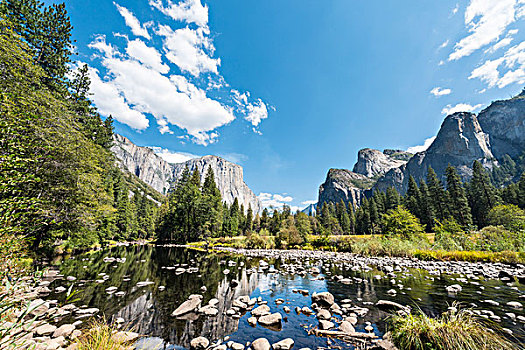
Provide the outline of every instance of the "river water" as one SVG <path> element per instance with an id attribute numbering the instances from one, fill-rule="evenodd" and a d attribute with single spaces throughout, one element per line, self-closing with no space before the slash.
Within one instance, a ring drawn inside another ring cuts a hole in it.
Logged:
<path id="1" fill-rule="evenodd" d="M 353 348 L 350 344 L 309 335 L 306 330 L 317 325 L 316 317 L 294 312 L 295 307 L 310 306 L 312 292 L 330 291 L 338 303 L 349 298 L 355 306 L 367 308 L 369 312 L 358 320 L 355 330 L 364 332 L 365 322 L 370 322 L 376 335 L 381 337 L 388 328 L 387 314 L 373 306 L 379 300 L 389 300 L 420 309 L 431 315 L 438 315 L 456 302 L 466 307 L 471 307 L 513 332 L 513 336 L 521 340 L 525 339 L 524 331 L 525 311 L 505 306 L 508 301 L 523 301 L 525 286 L 517 282 L 452 275 L 434 276 L 423 270 L 411 269 L 397 272 L 395 279 L 375 269 L 365 272 L 346 269 L 342 265 L 312 260 L 302 262 L 309 267 L 318 266 L 321 274 L 289 274 L 280 267 L 291 262 L 283 259 L 266 259 L 270 268 L 259 269 L 261 259 L 223 252 L 205 252 L 177 247 L 135 246 L 116 247 L 67 259 L 56 263 L 63 277 L 53 281 L 50 287 L 53 291 L 48 298 L 65 302 L 66 292 L 55 292 L 57 287 L 71 288 L 79 293 L 73 296 L 75 306 L 101 309 L 98 315 L 111 322 L 121 318 L 125 321 L 124 326 L 147 337 L 135 344 L 137 349 L 186 349 L 193 338 L 203 336 L 214 342 L 228 336 L 230 340 L 243 344 L 264 336 L 272 343 L 291 337 L 295 342 L 294 348 Z M 284 316 L 282 330 L 267 329 L 259 325 L 253 327 L 248 324 L 249 311 L 238 320 L 226 314 L 234 299 L 243 295 L 261 298 L 268 302 L 272 312 L 279 312 Z M 177 319 L 170 314 L 192 294 L 203 294 L 203 306 L 212 298 L 217 298 L 219 314 L 213 317 L 192 315 Z M 456 295 L 449 295 L 445 288 L 452 284 L 461 284 L 462 291 Z M 334 276 L 344 276 L 346 284 L 339 282 Z M 274 303 L 279 297 L 286 302 L 280 306 Z M 75 321 L 72 316 L 63 319 L 62 323 Z M 307 290 L 311 293 L 305 296 L 295 290 Z M 111 295 L 106 292 L 107 287 L 116 287 Z M 293 311 L 285 313 L 282 306 L 287 306 Z M 398 292 L 394 295 L 389 293 L 393 288 Z"/>

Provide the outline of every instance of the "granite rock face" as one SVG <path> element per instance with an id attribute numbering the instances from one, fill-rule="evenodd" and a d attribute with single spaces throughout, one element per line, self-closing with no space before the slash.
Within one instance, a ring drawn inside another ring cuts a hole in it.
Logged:
<path id="1" fill-rule="evenodd" d="M 359 205 L 365 194 L 365 190 L 369 189 L 373 185 L 373 181 L 364 175 L 355 173 L 345 169 L 330 169 L 328 173 L 325 182 L 319 187 L 319 197 L 318 202 L 320 207 L 323 203 L 328 202 L 338 203 L 342 200 L 346 205 L 355 207 Z"/>
<path id="2" fill-rule="evenodd" d="M 169 188 L 169 182 L 172 178 L 172 169 L 171 165 L 160 157 L 156 155 L 152 149 L 145 147 L 141 147 L 134 144 L 127 138 L 118 134 L 114 134 L 114 143 L 111 150 L 116 157 L 121 168 L 134 174 L 147 184 L 162 194 L 166 194 Z"/>
<path id="3" fill-rule="evenodd" d="M 479 123 L 484 132 L 490 135 L 490 141 L 492 153 L 496 158 L 501 160 L 506 153 L 512 157 L 520 155 L 525 149 L 525 88 L 521 94 L 511 99 L 507 100 L 493 102 L 491 105 L 479 113 L 478 117 Z"/>
<path id="4" fill-rule="evenodd" d="M 407 191 L 409 177 L 413 176 L 417 180 L 426 179 L 428 168 L 432 167 L 438 176 L 445 182 L 445 170 L 449 164 L 455 167 L 464 181 L 470 180 L 472 173 L 472 163 L 477 160 L 488 170 L 500 165 L 505 155 L 515 158 L 523 154 L 525 150 L 525 89 L 517 96 L 508 100 L 496 101 L 477 115 L 465 112 L 454 113 L 445 118 L 435 139 L 429 148 L 412 156 L 407 152 L 392 150 L 379 151 L 371 149 L 363 149 L 359 151 L 358 160 L 352 171 L 341 169 L 330 169 L 325 182 L 319 188 L 319 203 L 330 201 L 338 202 L 342 199 L 347 203 L 358 205 L 363 196 L 371 194 L 375 191 L 385 191 L 392 186 L 402 193 Z M 368 178 L 376 184 L 355 185 L 359 175 Z"/>
<path id="5" fill-rule="evenodd" d="M 140 179 L 162 194 L 167 194 L 169 189 L 176 184 L 186 166 L 192 171 L 197 168 L 201 175 L 202 184 L 209 166 L 213 169 L 217 186 L 221 193 L 223 200 L 232 205 L 235 198 L 238 198 L 239 205 L 243 205 L 246 211 L 250 205 L 254 212 L 259 212 L 262 208 L 258 198 L 245 183 L 243 177 L 243 167 L 225 160 L 219 157 L 210 155 L 199 158 L 189 160 L 183 163 L 171 164 L 155 154 L 153 150 L 147 147 L 141 147 L 134 144 L 129 140 L 121 135 L 114 134 L 114 145 L 111 150 L 115 155 L 120 167 L 134 174 Z"/>
<path id="6" fill-rule="evenodd" d="M 400 150 L 386 150 L 383 152 L 374 149 L 366 148 L 360 150 L 358 153 L 358 159 L 353 168 L 353 172 L 364 175 L 370 178 L 382 175 L 391 169 L 399 167 L 407 162 L 411 155 L 410 153 Z"/>
<path id="7" fill-rule="evenodd" d="M 472 113 L 458 112 L 446 117 L 443 122 L 436 138 L 428 149 L 413 156 L 406 164 L 388 171 L 374 186 L 373 190 L 385 191 L 390 187 L 394 187 L 403 194 L 407 190 L 409 176 L 413 176 L 418 181 L 426 178 L 428 167 L 432 167 L 438 176 L 444 180 L 445 170 L 449 164 L 455 167 L 463 180 L 469 180 L 472 174 L 471 168 L 474 161 L 478 159 L 487 169 L 499 164 L 492 153 L 489 135 L 483 131 L 476 115 Z"/>

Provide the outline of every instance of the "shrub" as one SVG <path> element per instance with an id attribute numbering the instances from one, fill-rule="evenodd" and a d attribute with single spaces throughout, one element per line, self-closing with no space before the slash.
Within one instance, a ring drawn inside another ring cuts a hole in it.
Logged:
<path id="1" fill-rule="evenodd" d="M 473 245 L 467 234 L 459 224 L 452 218 L 451 219 L 447 219 L 442 222 L 437 221 L 435 228 L 435 239 L 434 243 L 435 247 L 439 249 L 450 250 L 467 250 L 471 249 Z"/>
<path id="2" fill-rule="evenodd" d="M 489 225 L 496 226 L 504 226 L 508 231 L 516 232 L 525 231 L 525 211 L 514 205 L 498 205 L 490 210 L 488 217 L 488 221 Z"/>
<path id="3" fill-rule="evenodd" d="M 390 321 L 392 328 L 392 338 L 394 342 L 400 349 L 413 350 L 471 350 L 475 349 L 484 350 L 501 350 L 520 349 L 520 347 L 505 339 L 505 338 L 494 323 L 484 319 L 473 316 L 470 310 L 462 309 L 456 312 L 448 312 L 437 318 L 432 318 L 421 312 L 415 315 L 410 314 L 403 316 L 391 316 Z"/>
<path id="4" fill-rule="evenodd" d="M 520 247 L 522 247 L 521 240 L 518 234 L 505 229 L 505 227 L 500 225 L 501 226 L 487 226 L 482 229 L 479 233 L 477 241 L 477 245 L 478 249 L 483 250 L 495 252 L 508 251 L 512 251 L 519 250 Z"/>
<path id="5" fill-rule="evenodd" d="M 382 232 L 386 234 L 403 236 L 404 238 L 411 239 L 415 237 L 422 236 L 425 231 L 417 218 L 402 206 L 398 206 L 397 208 L 388 210 L 387 214 L 383 214 L 381 222 Z"/>
<path id="6" fill-rule="evenodd" d="M 274 242 L 273 237 L 269 236 L 268 231 L 263 228 L 259 233 L 255 232 L 248 232 L 246 236 L 245 244 L 246 248 L 255 249 L 271 249 L 275 247 L 275 243 Z M 266 236 L 265 233 L 268 233 Z"/>

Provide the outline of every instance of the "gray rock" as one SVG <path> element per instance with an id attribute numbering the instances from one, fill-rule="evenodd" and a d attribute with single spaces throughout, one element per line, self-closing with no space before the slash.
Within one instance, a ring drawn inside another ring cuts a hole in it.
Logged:
<path id="1" fill-rule="evenodd" d="M 250 205 L 254 212 L 259 212 L 261 209 L 260 201 L 243 180 L 243 167 L 225 160 L 219 157 L 210 155 L 199 158 L 189 160 L 183 163 L 171 164 L 167 162 L 155 154 L 153 150 L 147 147 L 141 147 L 134 144 L 128 139 L 118 134 L 114 134 L 114 142 L 111 150 L 115 155 L 118 160 L 120 167 L 136 175 L 143 181 L 162 194 L 166 194 L 167 192 L 181 176 L 186 166 L 187 166 L 192 173 L 194 169 L 198 169 L 201 176 L 201 183 L 203 182 L 208 168 L 211 167 L 214 172 L 217 185 L 223 200 L 231 205 L 235 198 L 247 209 Z"/>
<path id="2" fill-rule="evenodd" d="M 259 325 L 260 324 L 264 326 L 281 326 L 282 315 L 279 313 L 274 313 L 272 314 L 264 315 L 258 318 Z"/>
<path id="3" fill-rule="evenodd" d="M 56 338 L 61 336 L 66 337 L 67 337 L 75 330 L 75 326 L 71 324 L 65 324 L 57 328 L 53 333 L 53 338 Z"/>
<path id="4" fill-rule="evenodd" d="M 374 149 L 366 148 L 360 150 L 358 153 L 358 159 L 353 169 L 353 172 L 364 175 L 367 177 L 371 178 L 385 174 L 388 171 L 393 168 L 397 168 L 406 163 L 412 155 L 406 151 L 396 150 L 386 150 L 382 152 Z"/>
<path id="5" fill-rule="evenodd" d="M 202 337 L 198 337 L 191 340 L 190 344 L 190 348 L 193 349 L 198 350 L 202 350 L 206 349 L 209 345 L 209 341 L 207 338 L 200 336 Z"/>
<path id="6" fill-rule="evenodd" d="M 289 338 L 287 338 L 273 344 L 272 346 L 274 350 L 289 350 L 294 346 L 294 342 L 293 339 Z"/>
<path id="7" fill-rule="evenodd" d="M 251 348 L 254 350 L 271 350 L 271 346 L 269 342 L 266 338 L 258 338 L 251 343 Z"/>
<path id="8" fill-rule="evenodd" d="M 48 324 L 43 324 L 35 329 L 35 333 L 39 335 L 40 336 L 44 336 L 53 334 L 57 328 L 56 326 Z"/>
<path id="9" fill-rule="evenodd" d="M 347 333 L 351 333 L 355 332 L 355 329 L 349 321 L 342 321 L 340 325 L 339 326 L 340 331 Z"/>
<path id="10" fill-rule="evenodd" d="M 261 305 L 251 311 L 252 316 L 259 317 L 261 316 L 270 314 L 270 307 L 267 305 Z"/>
<path id="11" fill-rule="evenodd" d="M 312 294 L 312 302 L 317 304 L 323 307 L 331 307 L 334 303 L 334 297 L 331 293 L 327 292 L 322 292 L 320 293 L 316 293 Z"/>
<path id="12" fill-rule="evenodd" d="M 336 325 L 332 322 L 325 320 L 320 320 L 319 323 L 319 329 L 324 330 L 329 330 L 334 328 L 335 326 Z"/>
<path id="13" fill-rule="evenodd" d="M 200 296 L 190 296 L 190 299 L 189 299 L 181 304 L 171 315 L 176 317 L 192 312 L 195 312 L 200 306 L 201 305 L 202 297 Z"/>
<path id="14" fill-rule="evenodd" d="M 331 317 L 331 312 L 326 309 L 320 309 L 317 313 L 317 315 L 316 315 L 319 320 L 329 320 Z"/>
<path id="15" fill-rule="evenodd" d="M 132 342 L 136 340 L 140 337 L 138 333 L 133 332 L 129 331 L 120 331 L 115 333 L 111 336 L 112 340 L 118 343 L 128 343 Z"/>

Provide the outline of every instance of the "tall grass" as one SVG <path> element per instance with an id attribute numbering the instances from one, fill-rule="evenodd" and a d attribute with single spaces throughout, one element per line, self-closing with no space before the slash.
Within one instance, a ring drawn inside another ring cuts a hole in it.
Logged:
<path id="1" fill-rule="evenodd" d="M 132 350 L 134 341 L 126 343 L 121 342 L 113 336 L 117 331 L 116 327 L 105 322 L 105 320 L 92 320 L 90 325 L 86 331 L 81 336 L 76 339 L 75 344 L 77 350 Z"/>
<path id="2" fill-rule="evenodd" d="M 474 316 L 468 309 L 461 309 L 455 312 L 450 311 L 437 318 L 431 318 L 423 313 L 400 316 L 396 315 L 390 318 L 392 338 L 396 346 L 403 350 L 514 350 L 523 348 L 507 340 L 493 322 Z"/>

